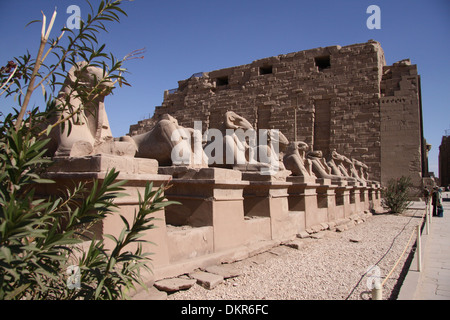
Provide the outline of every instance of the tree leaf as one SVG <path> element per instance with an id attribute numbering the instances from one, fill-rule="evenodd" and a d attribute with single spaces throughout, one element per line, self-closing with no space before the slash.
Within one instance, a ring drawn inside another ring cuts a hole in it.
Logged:
<path id="1" fill-rule="evenodd" d="M 11 300 L 15 298 L 17 296 L 23 292 L 29 287 L 30 287 L 31 283 L 27 283 L 22 285 L 10 292 L 5 296 L 5 300 Z"/>

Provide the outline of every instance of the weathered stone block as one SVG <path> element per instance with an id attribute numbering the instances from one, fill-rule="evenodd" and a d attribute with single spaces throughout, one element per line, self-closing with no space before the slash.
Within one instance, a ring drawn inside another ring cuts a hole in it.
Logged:
<path id="1" fill-rule="evenodd" d="M 172 278 L 171 278 L 169 279 L 164 279 L 156 281 L 154 285 L 157 289 L 168 292 L 174 292 L 191 288 L 192 286 L 196 284 L 197 280 L 195 279 Z"/>
<path id="2" fill-rule="evenodd" d="M 209 273 L 215 274 L 221 276 L 225 279 L 232 278 L 242 275 L 242 271 L 232 265 L 228 264 L 222 264 L 220 265 L 211 266 L 206 268 L 205 267 L 205 271 Z"/>
<path id="3" fill-rule="evenodd" d="M 221 283 L 223 282 L 224 278 L 224 277 L 220 275 L 207 272 L 199 271 L 191 273 L 190 272 L 189 276 L 197 281 L 197 283 L 207 289 L 213 289 Z"/>

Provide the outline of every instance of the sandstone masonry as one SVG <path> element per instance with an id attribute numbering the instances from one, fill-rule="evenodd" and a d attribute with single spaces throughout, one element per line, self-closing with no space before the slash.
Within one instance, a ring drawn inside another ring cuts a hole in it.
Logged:
<path id="1" fill-rule="evenodd" d="M 148 131 L 162 114 L 169 114 L 176 118 L 181 126 L 193 127 L 194 121 L 202 121 L 203 129 L 218 128 L 226 111 L 234 111 L 251 122 L 255 129 L 278 129 L 291 141 L 298 140 L 306 142 L 315 150 L 322 150 L 325 157 L 333 150 L 364 162 L 369 166 L 371 179 L 381 181 L 383 185 L 390 179 L 405 175 L 410 175 L 416 187 L 421 187 L 423 176 L 427 175 L 426 157 L 423 135 L 420 90 L 420 77 L 417 73 L 417 66 L 410 63 L 409 58 L 390 65 L 386 65 L 384 53 L 379 42 L 370 40 L 366 43 L 319 48 L 275 56 L 254 61 L 250 64 L 195 74 L 188 79 L 180 81 L 178 88 L 165 91 L 163 104 L 155 108 L 154 116 L 130 127 L 130 136 Z"/>

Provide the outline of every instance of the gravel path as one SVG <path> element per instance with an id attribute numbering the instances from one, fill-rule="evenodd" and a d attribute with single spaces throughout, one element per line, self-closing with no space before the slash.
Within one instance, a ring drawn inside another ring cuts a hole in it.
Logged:
<path id="1" fill-rule="evenodd" d="M 421 221 L 423 210 L 411 209 L 401 215 L 390 215 L 386 214 L 374 215 L 365 222 L 343 232 L 324 231 L 320 233 L 323 237 L 319 239 L 301 239 L 302 245 L 299 250 L 283 246 L 278 247 L 271 251 L 232 264 L 241 270 L 241 276 L 228 279 L 210 291 L 197 284 L 185 291 L 180 291 L 169 295 L 167 300 L 258 300 L 262 299 L 279 300 L 352 300 L 371 299 L 366 281 L 370 278 L 365 274 L 369 267 L 375 265 L 379 267 L 381 278 L 385 278 L 400 257 L 414 229 Z M 415 239 L 415 235 L 405 255 L 383 288 L 383 299 L 394 299 L 398 293 L 398 287 L 401 272 Z"/>

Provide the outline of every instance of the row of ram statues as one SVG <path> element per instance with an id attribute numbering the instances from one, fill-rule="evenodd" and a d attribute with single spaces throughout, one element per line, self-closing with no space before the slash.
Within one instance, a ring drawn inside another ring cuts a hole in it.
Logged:
<path id="1" fill-rule="evenodd" d="M 238 133 L 255 130 L 249 121 L 232 111 L 226 111 L 221 127 L 215 130 L 222 134 L 219 154 L 217 146 L 218 134 L 213 139 L 207 134 L 198 136 L 195 129 L 181 127 L 175 118 L 168 114 L 162 115 L 152 129 L 143 134 L 113 138 L 103 100 L 111 91 L 112 83 L 108 81 L 100 82 L 101 91 L 90 100 L 89 105 L 83 104 L 78 95 L 74 93 L 73 85 L 76 81 L 78 87 L 82 83 L 84 90 L 88 91 L 95 86 L 99 87 L 99 80 L 103 75 L 103 70 L 81 62 L 70 70 L 69 74 L 55 102 L 61 106 L 59 113 L 54 116 L 53 123 L 68 116 L 75 111 L 76 115 L 69 120 L 70 124 L 56 127 L 51 132 L 50 155 L 58 157 L 80 157 L 98 154 L 106 154 L 130 157 L 155 159 L 162 166 L 185 165 L 189 166 L 194 164 L 191 157 L 187 161 L 178 161 L 173 157 L 179 155 L 173 150 L 189 150 L 194 157 L 200 155 L 200 160 L 194 163 L 203 167 L 222 167 L 244 171 L 254 171 L 264 169 L 289 170 L 291 175 L 314 179 L 321 178 L 336 181 L 352 181 L 356 183 L 365 183 L 369 181 L 368 166 L 360 161 L 348 158 L 333 149 L 326 160 L 320 150 L 311 150 L 305 142 L 298 141 L 290 142 L 279 130 L 267 129 L 262 130 L 268 142 L 255 144 L 250 143 Z"/>

